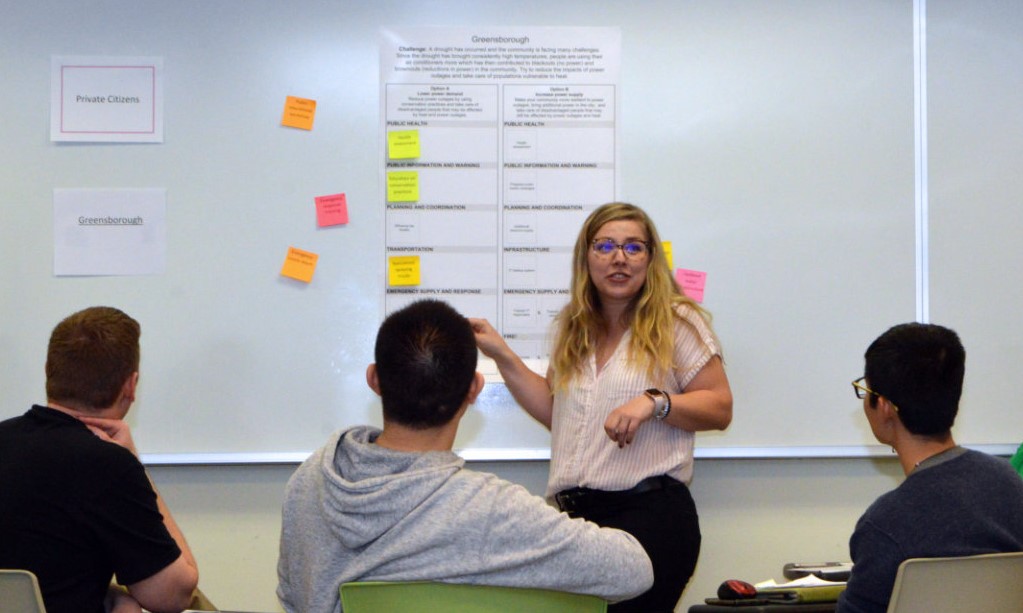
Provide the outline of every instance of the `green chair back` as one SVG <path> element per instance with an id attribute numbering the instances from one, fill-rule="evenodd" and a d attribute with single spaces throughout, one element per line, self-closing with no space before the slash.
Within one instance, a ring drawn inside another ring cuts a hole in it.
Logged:
<path id="1" fill-rule="evenodd" d="M 583 595 L 541 589 L 521 588 L 427 582 L 375 582 L 348 582 L 340 587 L 342 610 L 348 613 L 606 613 L 607 602 L 595 596 Z"/>

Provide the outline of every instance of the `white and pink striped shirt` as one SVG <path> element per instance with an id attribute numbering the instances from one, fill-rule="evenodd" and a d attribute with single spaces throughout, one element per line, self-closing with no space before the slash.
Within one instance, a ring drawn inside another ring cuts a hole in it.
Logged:
<path id="1" fill-rule="evenodd" d="M 638 367 L 627 358 L 631 332 L 627 332 L 601 371 L 597 373 L 595 355 L 590 356 L 583 370 L 570 381 L 566 389 L 555 392 L 552 417 L 552 451 L 547 496 L 574 487 L 613 490 L 629 489 L 647 477 L 665 474 L 688 484 L 692 479 L 694 433 L 652 419 L 641 425 L 632 443 L 621 449 L 604 433 L 603 425 L 611 411 L 650 388 L 658 388 L 673 394 L 680 393 L 711 358 L 721 353 L 719 343 L 711 327 L 691 306 L 681 305 L 677 311 L 684 321 L 676 322 L 674 359 L 679 368 L 659 378 L 651 378 L 644 367 Z"/>

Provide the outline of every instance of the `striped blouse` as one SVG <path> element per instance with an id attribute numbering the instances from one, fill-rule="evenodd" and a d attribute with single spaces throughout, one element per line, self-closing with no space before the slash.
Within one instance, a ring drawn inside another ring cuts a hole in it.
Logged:
<path id="1" fill-rule="evenodd" d="M 649 388 L 658 388 L 673 394 L 680 393 L 712 357 L 721 353 L 718 340 L 711 328 L 694 308 L 681 304 L 677 311 L 684 321 L 676 321 L 675 362 L 680 367 L 660 378 L 651 378 L 644 367 L 638 367 L 628 360 L 628 347 L 632 333 L 627 331 L 603 368 L 597 374 L 595 355 L 590 356 L 583 370 L 574 377 L 565 389 L 555 392 L 552 417 L 552 452 L 547 496 L 577 486 L 605 490 L 629 489 L 647 477 L 666 474 L 688 484 L 692 479 L 694 433 L 651 419 L 641 425 L 632 443 L 621 449 L 605 434 L 603 426 L 611 411 Z"/>

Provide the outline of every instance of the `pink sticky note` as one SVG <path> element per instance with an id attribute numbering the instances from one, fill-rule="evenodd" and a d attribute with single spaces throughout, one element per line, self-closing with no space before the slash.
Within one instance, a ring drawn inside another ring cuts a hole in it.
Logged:
<path id="1" fill-rule="evenodd" d="M 707 273 L 703 272 L 685 269 L 676 269 L 676 280 L 685 295 L 700 303 L 703 301 Z"/>
<path id="2" fill-rule="evenodd" d="M 317 223 L 319 227 L 343 224 L 348 224 L 348 216 L 346 196 L 343 192 L 339 194 L 315 197 L 315 201 L 317 214 Z"/>

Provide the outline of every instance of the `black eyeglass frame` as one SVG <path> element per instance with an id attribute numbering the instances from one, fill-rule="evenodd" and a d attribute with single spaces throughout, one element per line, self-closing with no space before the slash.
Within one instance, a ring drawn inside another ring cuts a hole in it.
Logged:
<path id="1" fill-rule="evenodd" d="M 867 395 L 879 396 L 880 395 L 863 384 L 865 377 L 861 377 L 851 382 L 855 394 L 858 399 L 863 399 L 867 397 Z"/>
<path id="2" fill-rule="evenodd" d="M 882 395 L 863 384 L 865 377 L 861 377 L 851 382 L 857 399 L 865 399 L 868 395 L 880 397 Z M 899 411 L 899 407 L 888 398 L 888 401 L 898 414 Z"/>

